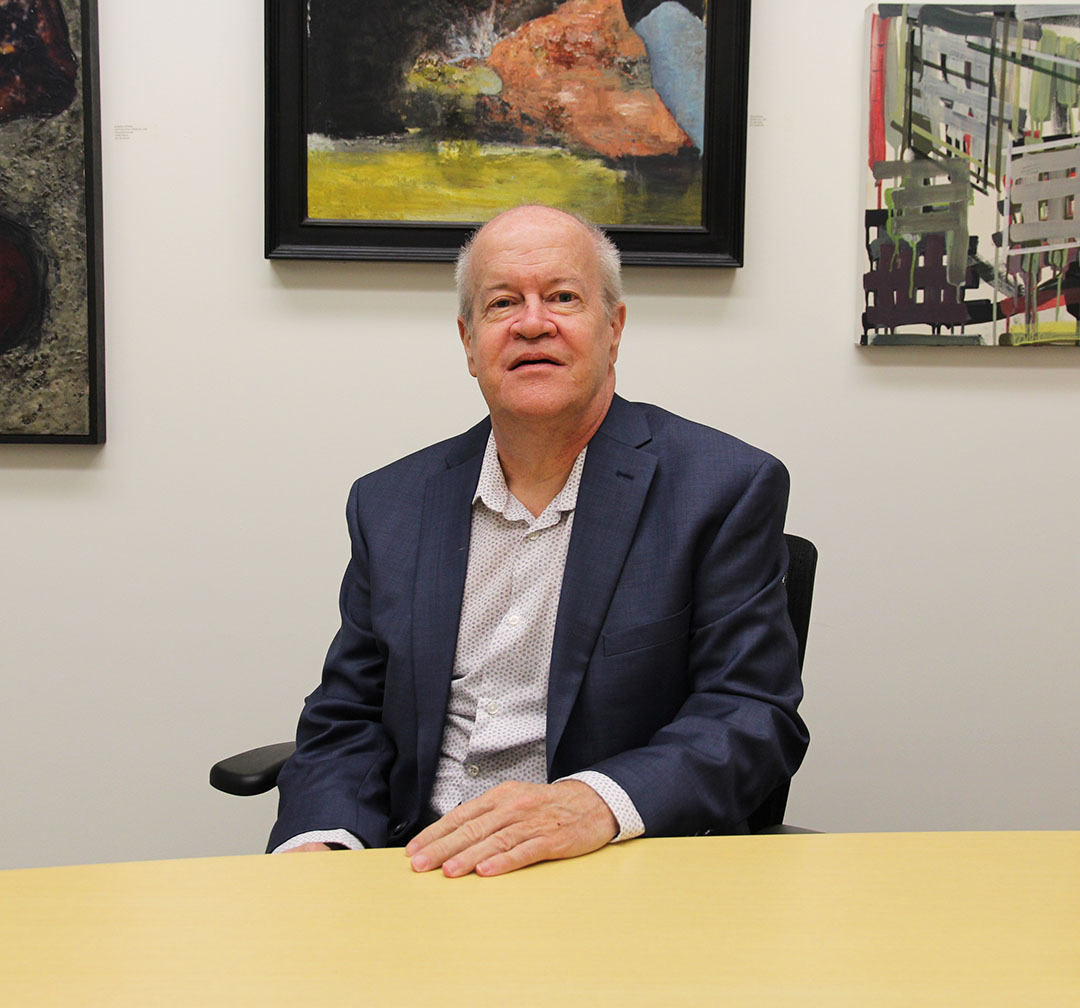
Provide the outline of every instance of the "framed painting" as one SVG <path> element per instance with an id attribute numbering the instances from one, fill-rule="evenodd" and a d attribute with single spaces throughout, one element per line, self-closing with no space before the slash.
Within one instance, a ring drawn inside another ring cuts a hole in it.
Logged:
<path id="1" fill-rule="evenodd" d="M 582 214 L 608 230 L 628 264 L 738 266 L 742 259 L 750 0 L 363 0 L 266 0 L 266 254 L 268 258 L 451 260 L 472 228 L 504 209 L 527 202 L 546 202 Z"/>
<path id="2" fill-rule="evenodd" d="M 951 5 L 878 3 L 869 9 L 869 117 L 864 234 L 862 345 L 1007 346 L 1080 345 L 1080 5 Z"/>
<path id="3" fill-rule="evenodd" d="M 103 443 L 105 439 L 100 163 L 97 54 L 96 0 L 0 0 L 0 442 Z"/>

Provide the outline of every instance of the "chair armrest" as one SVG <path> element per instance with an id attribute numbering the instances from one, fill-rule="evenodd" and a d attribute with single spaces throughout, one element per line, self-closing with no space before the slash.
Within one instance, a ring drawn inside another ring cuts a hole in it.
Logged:
<path id="1" fill-rule="evenodd" d="M 283 765 L 296 749 L 295 742 L 285 742 L 260 747 L 235 755 L 220 761 L 211 768 L 209 776 L 210 783 L 214 788 L 233 795 L 248 796 L 264 793 L 275 787 L 278 775 Z"/>

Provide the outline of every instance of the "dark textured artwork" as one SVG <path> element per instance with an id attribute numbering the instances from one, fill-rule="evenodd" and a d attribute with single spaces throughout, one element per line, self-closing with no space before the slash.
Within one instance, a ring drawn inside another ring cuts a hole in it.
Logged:
<path id="1" fill-rule="evenodd" d="M 92 53 L 93 3 L 76 0 L 0 0 L 0 441 L 102 442 L 104 438 L 102 392 L 99 197 L 95 159 L 97 140 L 92 109 L 94 76 L 87 55 Z"/>

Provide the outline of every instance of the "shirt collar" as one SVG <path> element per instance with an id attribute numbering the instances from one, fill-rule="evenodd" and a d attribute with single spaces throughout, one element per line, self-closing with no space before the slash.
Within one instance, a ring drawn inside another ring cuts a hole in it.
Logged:
<path id="1" fill-rule="evenodd" d="M 532 516 L 509 491 L 499 460 L 493 431 L 488 438 L 481 470 L 473 500 L 474 505 L 479 500 L 491 511 L 501 514 L 509 520 L 534 520 Z M 587 448 L 587 444 L 578 455 L 563 487 L 540 516 L 534 519 L 538 522 L 551 513 L 571 512 L 575 509 Z"/>

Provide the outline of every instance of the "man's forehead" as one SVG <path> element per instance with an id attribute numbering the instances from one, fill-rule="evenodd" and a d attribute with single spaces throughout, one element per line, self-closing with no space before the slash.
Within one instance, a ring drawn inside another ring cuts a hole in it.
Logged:
<path id="1" fill-rule="evenodd" d="M 564 262 L 558 270 L 547 270 L 537 269 L 524 271 L 515 269 L 507 270 L 498 269 L 494 263 L 491 269 L 485 271 L 478 289 L 481 293 L 519 286 L 523 282 L 534 282 L 546 286 L 585 287 L 590 281 L 586 271 L 567 270 Z"/>
<path id="2" fill-rule="evenodd" d="M 474 246 L 474 260 L 479 290 L 496 288 L 519 282 L 524 278 L 545 283 L 571 283 L 578 285 L 590 282 L 599 269 L 595 250 L 588 234 L 573 219 L 561 215 L 563 220 L 550 220 L 534 225 L 523 221 L 521 226 L 501 227 L 493 226 L 491 231 L 482 233 Z"/>

